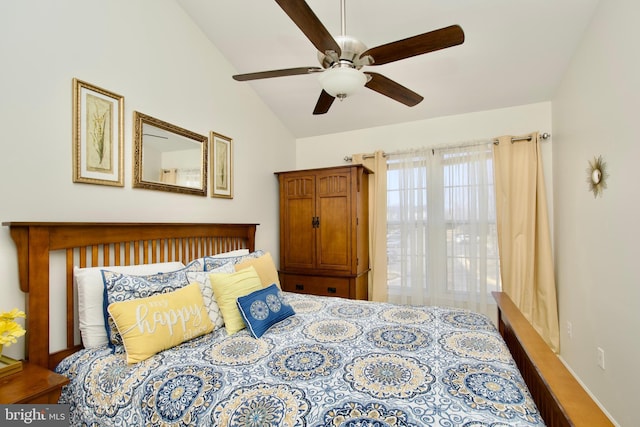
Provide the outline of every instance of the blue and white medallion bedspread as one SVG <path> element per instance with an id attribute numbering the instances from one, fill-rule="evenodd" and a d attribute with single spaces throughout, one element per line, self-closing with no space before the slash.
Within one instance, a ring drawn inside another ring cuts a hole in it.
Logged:
<path id="1" fill-rule="evenodd" d="M 468 311 L 433 307 L 414 307 L 285 293 L 297 313 L 268 330 L 261 339 L 253 339 L 245 329 L 229 337 L 223 328 L 156 355 L 138 364 L 127 365 L 124 353 L 112 354 L 109 349 L 83 350 L 64 360 L 55 370 L 72 380 L 64 389 L 59 403 L 70 403 L 72 425 L 118 426 L 408 426 L 537 426 L 544 425 L 506 346 L 488 318 Z"/>

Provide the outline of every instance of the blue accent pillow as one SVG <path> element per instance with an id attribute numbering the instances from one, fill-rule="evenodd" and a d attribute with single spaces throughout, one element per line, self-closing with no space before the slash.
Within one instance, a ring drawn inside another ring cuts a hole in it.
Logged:
<path id="1" fill-rule="evenodd" d="M 293 308 L 286 302 L 280 289 L 279 289 L 275 283 L 267 287 L 256 291 L 248 295 L 237 298 L 237 305 L 246 325 L 253 337 L 259 338 L 273 325 L 295 314 Z"/>

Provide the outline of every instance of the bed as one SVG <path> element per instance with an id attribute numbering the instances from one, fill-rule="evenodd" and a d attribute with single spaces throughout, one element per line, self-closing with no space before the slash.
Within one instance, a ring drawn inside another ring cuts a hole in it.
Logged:
<path id="1" fill-rule="evenodd" d="M 413 307 L 279 292 L 282 302 L 295 312 L 272 326 L 257 340 L 247 328 L 228 336 L 224 326 L 156 353 L 137 363 L 128 363 L 122 348 L 83 348 L 78 336 L 77 301 L 73 278 L 74 267 L 133 265 L 177 261 L 185 265 L 204 256 L 244 249 L 254 254 L 256 224 L 102 223 L 6 223 L 17 248 L 20 286 L 27 296 L 27 357 L 30 362 L 52 369 L 72 379 L 63 391 L 61 402 L 71 405 L 73 423 L 91 425 L 282 425 L 336 426 L 340 425 L 419 426 L 613 425 L 535 333 L 505 294 L 494 295 L 500 308 L 498 329 L 483 315 L 462 310 L 433 307 Z M 58 327 L 50 323 L 51 296 L 61 292 L 56 286 L 64 288 L 66 317 L 63 344 L 53 344 Z M 51 260 L 62 253 L 63 271 L 53 268 Z"/>

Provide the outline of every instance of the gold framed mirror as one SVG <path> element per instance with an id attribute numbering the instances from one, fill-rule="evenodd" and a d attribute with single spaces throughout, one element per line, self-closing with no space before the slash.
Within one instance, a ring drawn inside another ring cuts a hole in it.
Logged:
<path id="1" fill-rule="evenodd" d="M 208 137 L 198 134 L 136 111 L 134 111 L 134 174 L 133 187 L 205 196 L 207 195 L 207 177 Z"/>

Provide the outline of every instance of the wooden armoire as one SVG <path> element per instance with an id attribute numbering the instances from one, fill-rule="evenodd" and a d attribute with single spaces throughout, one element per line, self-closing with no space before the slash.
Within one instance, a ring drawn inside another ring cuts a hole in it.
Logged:
<path id="1" fill-rule="evenodd" d="M 369 250 L 368 245 L 368 178 L 371 171 L 360 164 L 337 167 L 278 172 L 280 198 L 280 279 L 283 290 L 294 292 L 359 299 L 368 299 Z"/>

